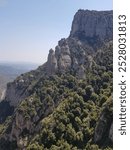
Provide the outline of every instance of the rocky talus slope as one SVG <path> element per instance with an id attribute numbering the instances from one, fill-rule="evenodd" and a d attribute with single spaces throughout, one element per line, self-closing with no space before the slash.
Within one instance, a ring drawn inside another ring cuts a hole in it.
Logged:
<path id="1" fill-rule="evenodd" d="M 112 120 L 113 115 L 112 108 L 112 91 L 113 83 L 112 85 L 113 57 L 113 44 L 112 40 L 113 34 L 113 11 L 99 11 L 79 10 L 74 17 L 70 34 L 68 38 L 64 38 L 60 40 L 54 50 L 50 49 L 48 56 L 47 62 L 42 65 L 35 70 L 29 72 L 21 75 L 15 79 L 13 83 L 8 83 L 5 99 L 0 104 L 0 150 L 13 150 L 17 149 L 22 150 L 83 150 L 111 150 L 113 141 L 112 134 L 113 127 Z"/>

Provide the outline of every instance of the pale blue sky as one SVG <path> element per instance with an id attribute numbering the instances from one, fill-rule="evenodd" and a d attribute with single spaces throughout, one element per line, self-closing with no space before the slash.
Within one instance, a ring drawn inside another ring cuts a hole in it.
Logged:
<path id="1" fill-rule="evenodd" d="M 0 61 L 5 61 L 36 62 L 41 64 L 45 62 L 47 58 L 48 52 L 50 48 L 55 48 L 58 42 L 61 38 L 68 37 L 71 29 L 71 25 L 73 18 L 74 14 L 76 13 L 78 9 L 102 10 L 112 10 L 112 0 L 0 0 Z"/>

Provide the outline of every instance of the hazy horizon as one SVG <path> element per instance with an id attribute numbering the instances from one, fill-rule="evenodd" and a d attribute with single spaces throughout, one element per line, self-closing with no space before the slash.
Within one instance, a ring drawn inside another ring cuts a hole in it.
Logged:
<path id="1" fill-rule="evenodd" d="M 72 21 L 75 13 L 80 9 L 99 10 L 112 10 L 112 0 L 93 0 L 89 1 L 85 0 L 80 1 L 78 0 L 64 0 L 66 1 L 58 0 L 45 1 L 39 0 L 40 1 L 32 0 L 18 0 L 20 1 L 15 0 L 11 1 L 7 0 L 0 0 L 0 38 L 0 61 L 7 62 L 23 62 L 28 63 L 43 64 L 47 60 L 47 56 L 50 48 L 54 49 L 58 42 L 62 38 L 68 38 L 71 28 Z"/>
<path id="2" fill-rule="evenodd" d="M 24 61 L 10 60 L 0 60 L 0 65 L 3 64 L 12 64 L 10 65 L 15 64 L 20 64 L 25 65 L 23 64 L 27 65 L 25 64 L 30 65 L 34 65 L 32 64 L 37 65 L 41 65 L 41 63 L 39 62 L 35 62 L 31 61 L 33 62 L 29 61 Z M 43 63 L 44 63 L 44 62 L 43 61 Z"/>

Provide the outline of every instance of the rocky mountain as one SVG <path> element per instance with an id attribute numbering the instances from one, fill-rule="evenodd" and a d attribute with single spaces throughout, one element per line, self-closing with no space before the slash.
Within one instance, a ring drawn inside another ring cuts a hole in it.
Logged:
<path id="1" fill-rule="evenodd" d="M 81 149 L 94 150 L 102 149 L 106 150 L 112 148 L 112 76 L 113 44 L 112 40 L 113 36 L 113 11 L 99 11 L 79 10 L 74 17 L 70 34 L 68 38 L 60 40 L 54 50 L 50 49 L 47 62 L 36 69 L 30 72 L 23 74 L 15 79 L 14 82 L 8 84 L 5 99 L 0 104 L 0 149 L 4 150 L 25 149 L 31 150 L 32 149 L 40 150 L 44 149 L 57 150 Z"/>
<path id="2" fill-rule="evenodd" d="M 100 39 L 102 41 L 108 41 L 112 39 L 113 38 L 113 34 L 112 23 L 113 25 L 112 11 L 93 11 L 85 10 L 87 11 L 79 10 L 74 17 L 73 23 L 72 25 L 72 29 L 70 35 L 70 37 L 75 37 L 81 39 L 88 40 L 88 42 L 91 38 L 91 40 L 95 40 L 95 38 Z"/>

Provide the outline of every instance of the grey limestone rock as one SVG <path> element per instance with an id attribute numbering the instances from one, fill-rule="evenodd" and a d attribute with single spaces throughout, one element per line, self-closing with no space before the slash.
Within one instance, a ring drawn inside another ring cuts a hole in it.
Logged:
<path id="1" fill-rule="evenodd" d="M 104 140 L 104 143 L 106 139 L 109 138 L 112 142 L 112 138 L 113 134 L 112 136 L 113 131 L 113 127 L 111 118 L 109 113 L 108 112 L 107 108 L 105 108 L 101 113 L 99 119 L 97 123 L 97 125 L 95 129 L 94 139 L 95 143 L 103 143 Z"/>
<path id="2" fill-rule="evenodd" d="M 17 104 L 29 94 L 27 92 L 26 94 L 25 88 L 23 84 L 26 84 L 22 81 L 24 80 L 18 80 L 20 81 L 10 83 L 8 84 L 6 92 L 5 100 L 10 103 L 10 105 L 15 107 L 15 106 L 19 105 Z"/>
<path id="3" fill-rule="evenodd" d="M 58 44 L 58 46 L 56 46 L 55 51 L 51 49 L 48 56 L 47 67 L 47 74 L 49 74 L 49 75 L 56 72 L 57 69 L 61 71 L 62 72 L 66 71 L 66 69 L 67 69 L 71 66 L 71 62 L 70 51 L 69 47 L 67 43 L 67 40 L 65 39 L 61 39 Z"/>
<path id="4" fill-rule="evenodd" d="M 79 10 L 76 14 L 73 21 L 71 30 L 70 35 L 67 39 L 64 38 L 59 41 L 57 47 L 56 45 L 55 51 L 51 49 L 48 56 L 48 60 L 46 64 L 46 71 L 49 76 L 57 71 L 59 71 L 62 73 L 68 70 L 73 68 L 76 72 L 77 76 L 84 77 L 85 75 L 84 70 L 92 66 L 93 61 L 92 56 L 91 56 L 95 47 L 96 43 L 100 45 L 103 41 L 108 40 L 112 40 L 113 36 L 113 11 L 95 11 L 83 10 Z M 85 44 L 84 42 L 84 38 L 87 43 L 87 45 L 85 41 Z M 91 43 L 90 45 L 88 44 Z"/>
<path id="5" fill-rule="evenodd" d="M 84 66 L 82 65 L 80 66 L 79 67 L 77 71 L 77 77 L 80 79 L 84 79 L 86 77 L 85 70 Z"/>
<path id="6" fill-rule="evenodd" d="M 50 75 L 56 72 L 57 68 L 57 60 L 55 56 L 55 53 L 53 49 L 50 49 L 48 57 L 48 60 L 46 64 L 47 68 L 46 66 L 46 71 L 48 75 Z"/>
<path id="7" fill-rule="evenodd" d="M 79 37 L 84 36 L 84 38 L 88 38 L 98 37 L 103 40 L 107 39 L 108 40 L 112 39 L 113 35 L 113 12 L 111 11 L 95 11 L 83 10 L 79 10 L 76 14 L 73 21 L 72 26 L 72 27 L 70 35 L 72 37 Z"/>

